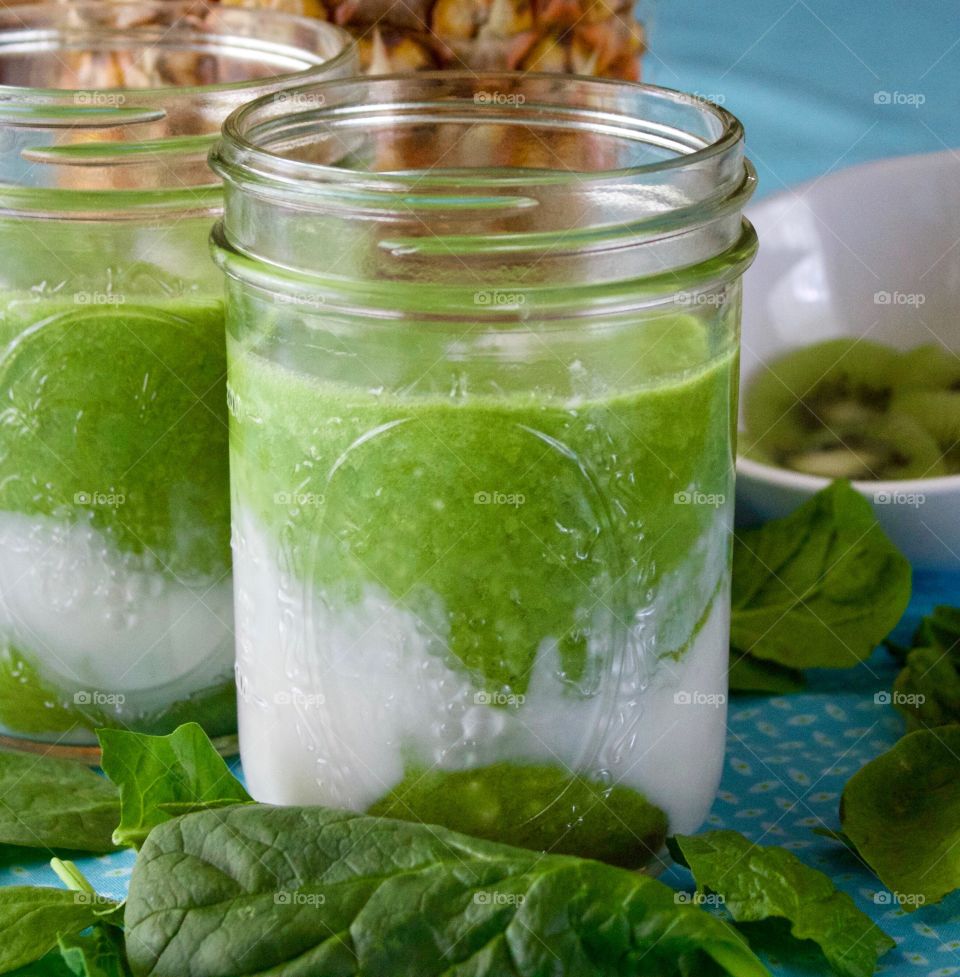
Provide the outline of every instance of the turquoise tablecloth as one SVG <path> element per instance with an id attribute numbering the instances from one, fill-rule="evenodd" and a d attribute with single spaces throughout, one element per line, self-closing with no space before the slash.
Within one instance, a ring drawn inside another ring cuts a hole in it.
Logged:
<path id="1" fill-rule="evenodd" d="M 879 157 L 960 146 L 960 5 L 954 0 L 896 3 L 891 0 L 734 0 L 708 4 L 691 0 L 658 0 L 648 79 L 715 98 L 737 114 L 746 124 L 748 148 L 760 174 L 762 195 L 838 168 Z M 908 915 L 876 898 L 880 886 L 843 849 L 810 832 L 814 826 L 838 827 L 837 806 L 844 783 L 862 764 L 894 743 L 903 727 L 891 708 L 875 702 L 875 692 L 889 688 L 896 670 L 881 651 L 865 666 L 852 673 L 813 675 L 809 693 L 786 698 L 748 697 L 735 700 L 729 714 L 728 753 L 722 787 L 708 825 L 734 828 L 763 843 L 784 845 L 827 873 L 895 938 L 899 946 L 884 959 L 881 972 L 922 977 L 960 975 L 960 896 Z M 921 576 L 903 631 L 908 632 L 919 615 L 940 601 L 960 604 L 960 575 Z M 134 859 L 124 854 L 84 860 L 81 865 L 102 893 L 121 896 Z M 0 884 L 57 883 L 43 862 L 0 866 Z M 777 975 L 826 973 L 780 960 L 773 965 Z M 672 869 L 665 881 L 689 887 L 689 875 Z"/>

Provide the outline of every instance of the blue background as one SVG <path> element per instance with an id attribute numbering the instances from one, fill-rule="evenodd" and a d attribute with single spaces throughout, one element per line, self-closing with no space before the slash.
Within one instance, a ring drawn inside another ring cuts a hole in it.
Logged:
<path id="1" fill-rule="evenodd" d="M 960 147 L 960 2 L 903 3 L 832 0 L 733 0 L 709 3 L 686 0 L 657 0 L 646 80 L 712 97 L 740 117 L 746 126 L 748 151 L 759 172 L 762 196 L 846 166 L 886 156 Z M 852 672 L 813 674 L 808 693 L 787 698 L 742 697 L 735 700 L 729 714 L 728 752 L 723 783 L 707 827 L 732 827 L 763 843 L 783 845 L 828 874 L 895 938 L 899 946 L 884 958 L 879 972 L 920 977 L 960 976 L 960 894 L 911 914 L 885 903 L 886 890 L 841 847 L 812 833 L 813 826 L 838 828 L 837 807 L 844 784 L 861 765 L 895 743 L 903 726 L 891 707 L 876 703 L 875 693 L 889 689 L 897 669 L 880 650 L 869 663 Z M 960 578 L 928 575 L 917 579 L 912 607 L 899 631 L 909 633 L 918 616 L 940 601 L 960 604 Z M 133 860 L 130 852 L 81 862 L 98 889 L 106 894 L 122 896 Z M 0 866 L 0 883 L 58 883 L 40 859 Z M 826 964 L 816 958 L 771 961 L 776 975 L 827 974 Z M 670 883 L 690 890 L 689 874 L 673 868 L 663 876 Z"/>
<path id="2" fill-rule="evenodd" d="M 833 170 L 880 157 L 960 148 L 960 4 L 955 0 L 733 0 L 706 2 L 692 0 L 654 0 L 651 51 L 645 65 L 645 80 L 713 97 L 740 118 L 746 127 L 748 151 L 759 172 L 761 196 Z M 881 92 L 923 96 L 923 104 L 877 104 L 874 97 Z"/>

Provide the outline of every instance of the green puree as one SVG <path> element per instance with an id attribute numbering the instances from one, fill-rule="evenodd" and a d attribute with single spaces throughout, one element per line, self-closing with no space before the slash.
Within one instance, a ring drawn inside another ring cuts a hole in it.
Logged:
<path id="1" fill-rule="evenodd" d="M 77 519 L 80 513 L 122 549 L 156 561 L 156 569 L 184 580 L 219 578 L 229 569 L 229 505 L 222 306 L 219 302 L 159 299 L 148 304 L 80 305 L 69 297 L 59 300 L 13 299 L 0 310 L 0 510 Z"/>
<path id="2" fill-rule="evenodd" d="M 227 434 L 222 304 L 214 299 L 164 298 L 85 304 L 72 295 L 57 298 L 17 294 L 5 296 L 0 311 L 0 510 L 91 524 L 121 550 L 143 560 L 143 568 L 189 583 L 219 582 L 230 570 Z M 77 723 L 90 728 L 110 722 L 110 716 L 63 700 L 55 690 L 43 687 L 29 660 L 42 651 L 14 648 L 7 642 L 0 651 L 0 723 L 27 734 L 67 730 Z M 144 717 L 145 728 L 164 731 L 201 707 L 210 711 L 213 735 L 230 730 L 233 692 L 224 685 L 163 716 Z"/>
<path id="3" fill-rule="evenodd" d="M 31 736 L 74 731 L 79 727 L 92 732 L 101 727 L 119 726 L 154 735 L 168 734 L 185 722 L 199 722 L 211 737 L 228 736 L 236 731 L 236 692 L 234 682 L 230 681 L 216 687 L 199 691 L 154 713 L 133 717 L 125 714 L 120 724 L 108 710 L 92 704 L 79 705 L 44 683 L 24 656 L 10 644 L 0 642 L 0 723 L 20 734 Z"/>
<path id="4" fill-rule="evenodd" d="M 638 612 L 657 599 L 657 614 L 644 624 L 658 654 L 683 653 L 699 624 L 725 568 L 726 542 L 716 540 L 717 508 L 706 504 L 678 504 L 676 495 L 691 490 L 730 497 L 733 357 L 723 354 L 705 367 L 703 327 L 693 319 L 677 318 L 646 338 L 662 360 L 664 346 L 697 356 L 685 374 L 598 399 L 578 401 L 526 396 L 444 398 L 386 395 L 318 382 L 231 346 L 230 374 L 232 475 L 238 503 L 283 545 L 284 569 L 313 586 L 333 608 L 358 602 L 371 589 L 408 607 L 422 624 L 424 636 L 449 652 L 449 665 L 467 669 L 479 690 L 523 694 L 541 643 L 556 640 L 564 677 L 583 691 L 594 690 L 622 646 Z M 645 348 L 625 348 L 618 377 L 634 363 L 644 364 Z"/>

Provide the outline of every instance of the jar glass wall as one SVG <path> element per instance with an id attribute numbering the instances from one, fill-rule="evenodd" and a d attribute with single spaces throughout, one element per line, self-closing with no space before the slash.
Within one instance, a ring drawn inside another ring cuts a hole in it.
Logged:
<path id="1" fill-rule="evenodd" d="M 40 4 L 0 10 L 0 495 L 0 727 L 9 743 L 54 742 L 66 750 L 96 743 L 95 728 L 106 725 L 163 733 L 185 720 L 197 720 L 215 737 L 235 732 L 222 277 L 209 256 L 208 230 L 222 208 L 222 192 L 205 159 L 226 115 L 247 100 L 307 81 L 350 74 L 354 61 L 346 35 L 329 25 L 269 12 L 221 9 L 189 2 Z"/>
<path id="2" fill-rule="evenodd" d="M 296 106 L 257 102 L 230 117 L 212 165 L 225 178 L 226 216 L 214 235 L 215 254 L 228 275 L 227 322 L 241 753 L 251 793 L 269 803 L 316 803 L 442 824 L 476 835 L 640 867 L 656 856 L 668 831 L 693 831 L 707 813 L 719 779 L 724 743 L 740 276 L 754 253 L 755 237 L 739 213 L 754 184 L 736 119 L 715 106 L 659 88 L 553 76 L 452 74 L 336 81 L 298 91 Z"/>

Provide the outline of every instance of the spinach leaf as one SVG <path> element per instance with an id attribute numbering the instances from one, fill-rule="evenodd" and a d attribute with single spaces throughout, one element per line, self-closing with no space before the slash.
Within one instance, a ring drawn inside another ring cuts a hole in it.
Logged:
<path id="1" fill-rule="evenodd" d="M 892 704 L 906 717 L 909 728 L 935 727 L 953 723 L 960 723 L 960 671 L 948 654 L 939 648 L 913 648 L 907 656 L 905 667 L 895 681 L 892 696 Z"/>
<path id="2" fill-rule="evenodd" d="M 47 849 L 68 849 L 80 851 L 105 852 L 115 849 L 110 835 L 119 820 L 120 808 L 116 787 L 78 762 L 31 754 L 0 753 L 0 844 Z"/>
<path id="3" fill-rule="evenodd" d="M 840 815 L 843 831 L 905 911 L 912 911 L 925 903 L 935 903 L 960 886 L 960 725 L 948 725 L 933 729 L 923 729 L 907 734 L 890 750 L 865 765 L 847 783 L 841 800 Z"/>
<path id="4" fill-rule="evenodd" d="M 960 609 L 946 606 L 939 606 L 929 615 L 922 619 L 914 634 L 909 646 L 887 642 L 888 649 L 904 666 L 894 685 L 892 703 L 906 718 L 910 729 L 931 727 L 960 722 Z"/>
<path id="5" fill-rule="evenodd" d="M 120 822 L 113 835 L 116 844 L 138 847 L 153 827 L 186 811 L 250 801 L 250 797 L 216 751 L 203 729 L 197 723 L 187 723 L 168 735 L 156 736 L 114 729 L 99 729 L 103 771 L 120 789 Z"/>
<path id="6" fill-rule="evenodd" d="M 913 639 L 913 646 L 938 647 L 948 654 L 954 662 L 960 665 L 960 608 L 942 605 L 934 608 L 933 613 L 922 618 Z"/>
<path id="7" fill-rule="evenodd" d="M 670 849 L 676 860 L 690 868 L 699 891 L 719 894 L 733 919 L 739 922 L 754 922 L 781 917 L 789 922 L 792 935 L 798 940 L 811 940 L 819 946 L 835 973 L 844 977 L 872 977 L 879 957 L 894 946 L 894 942 L 858 909 L 851 898 L 838 890 L 826 875 L 805 865 L 792 853 L 782 848 L 756 845 L 737 832 L 722 830 L 695 836 L 677 836 L 670 841 Z"/>
<path id="8" fill-rule="evenodd" d="M 678 904 L 674 892 L 654 879 L 593 861 L 537 853 L 471 838 L 437 827 L 316 808 L 278 808 L 244 805 L 193 814 L 156 827 L 146 840 L 132 874 L 126 916 L 131 968 L 138 977 L 235 977 L 374 974 L 381 977 L 589 977 L 599 974 L 668 977 L 770 977 L 733 928 L 695 906 Z"/>
<path id="9" fill-rule="evenodd" d="M 70 974 L 76 977 L 130 977 L 130 971 L 127 963 L 122 932 L 106 927 L 101 926 L 95 928 L 90 934 L 61 937 L 59 943 L 61 957 Z"/>
<path id="10" fill-rule="evenodd" d="M 366 814 L 432 824 L 444 824 L 472 836 L 524 848 L 592 858 L 625 868 L 637 869 L 657 858 L 664 847 L 668 826 L 666 814 L 636 791 L 621 785 L 604 785 L 555 766 L 502 762 L 458 771 L 411 768 L 397 785 L 367 808 Z"/>
<path id="11" fill-rule="evenodd" d="M 838 481 L 815 495 L 789 516 L 738 534 L 734 549 L 732 596 L 731 644 L 737 651 L 790 668 L 848 668 L 867 658 L 878 643 L 892 630 L 908 604 L 911 588 L 910 564 L 883 533 L 867 501 L 846 482 Z"/>
<path id="12" fill-rule="evenodd" d="M 4 977 L 75 977 L 74 972 L 68 967 L 59 950 L 55 950 L 34 961 L 7 973 Z"/>
<path id="13" fill-rule="evenodd" d="M 730 690 L 736 692 L 786 694 L 799 691 L 805 687 L 805 681 L 802 672 L 771 662 L 765 661 L 732 648 L 728 677 Z"/>
<path id="14" fill-rule="evenodd" d="M 1 887 L 0 892 L 0 974 L 39 960 L 56 947 L 61 936 L 75 934 L 98 922 L 109 902 L 101 897 L 92 897 L 88 893 L 41 887 Z"/>

